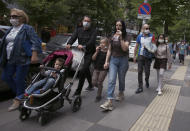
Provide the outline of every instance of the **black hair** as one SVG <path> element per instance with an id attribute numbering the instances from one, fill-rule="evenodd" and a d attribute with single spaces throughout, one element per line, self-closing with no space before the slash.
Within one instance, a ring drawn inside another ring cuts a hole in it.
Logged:
<path id="1" fill-rule="evenodd" d="M 91 17 L 87 15 L 84 15 L 83 19 L 83 21 L 85 17 L 89 18 L 91 21 Z"/>
<path id="2" fill-rule="evenodd" d="M 163 36 L 164 40 L 164 44 L 165 42 L 165 35 L 163 34 L 159 34 L 157 38 L 156 46 L 157 45 L 158 46 L 160 44 L 159 41 L 160 36 Z"/>
<path id="3" fill-rule="evenodd" d="M 125 22 L 124 21 L 119 19 L 120 20 L 116 20 L 115 24 L 118 22 L 120 22 L 122 25 L 122 31 L 121 29 L 122 35 L 122 39 L 125 39 L 126 37 L 126 29 Z M 116 33 L 117 29 L 116 31 L 116 25 L 115 25 L 115 29 L 114 33 Z"/>

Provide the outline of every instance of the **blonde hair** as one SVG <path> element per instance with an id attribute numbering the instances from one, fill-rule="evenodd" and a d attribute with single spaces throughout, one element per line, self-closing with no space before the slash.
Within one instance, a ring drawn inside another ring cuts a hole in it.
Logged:
<path id="1" fill-rule="evenodd" d="M 101 37 L 100 39 L 100 43 L 101 41 L 105 41 L 105 42 L 108 46 L 109 42 L 109 41 L 107 37 Z"/>
<path id="2" fill-rule="evenodd" d="M 20 16 L 21 16 L 21 19 L 23 23 L 28 23 L 29 22 L 29 18 L 27 14 L 22 10 L 14 8 L 12 9 L 11 9 L 10 13 L 15 12 Z"/>

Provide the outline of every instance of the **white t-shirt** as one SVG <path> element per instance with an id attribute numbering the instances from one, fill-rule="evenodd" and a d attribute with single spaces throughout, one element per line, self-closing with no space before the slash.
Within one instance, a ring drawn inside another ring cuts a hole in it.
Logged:
<path id="1" fill-rule="evenodd" d="M 14 26 L 6 37 L 6 42 L 8 43 L 6 48 L 7 54 L 7 59 L 9 60 L 10 59 L 10 55 L 13 49 L 14 45 L 14 41 L 17 35 L 21 28 L 22 28 L 23 24 L 22 25 L 15 27 Z"/>

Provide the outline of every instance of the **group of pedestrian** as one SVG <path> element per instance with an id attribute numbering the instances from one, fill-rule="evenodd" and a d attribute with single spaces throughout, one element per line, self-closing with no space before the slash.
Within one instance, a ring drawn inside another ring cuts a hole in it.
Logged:
<path id="1" fill-rule="evenodd" d="M 107 101 L 99 106 L 106 110 L 113 110 L 114 91 L 115 91 L 117 76 L 119 81 L 119 92 L 116 98 L 117 101 L 121 101 L 124 99 L 125 83 L 125 78 L 127 71 L 129 67 L 128 58 L 129 53 L 130 37 L 127 35 L 124 21 L 120 20 L 116 21 L 113 35 L 109 38 L 105 37 L 101 37 L 100 43 L 96 48 L 96 30 L 92 28 L 91 23 L 91 18 L 88 16 L 84 16 L 80 27 L 77 27 L 67 44 L 67 49 L 71 48 L 71 46 L 78 38 L 78 50 L 85 50 L 84 61 L 82 68 L 79 73 L 79 81 L 78 86 L 73 96 L 80 95 L 86 78 L 87 78 L 89 84 L 86 90 L 92 91 L 96 86 L 98 89 L 95 101 L 97 102 L 101 100 L 102 96 L 103 83 L 108 72 Z M 2 79 L 7 82 L 10 88 L 15 92 L 16 96 L 13 101 L 13 103 L 8 110 L 11 111 L 17 109 L 23 97 L 24 92 L 26 87 L 25 80 L 26 76 L 28 72 L 29 64 L 38 61 L 37 53 L 41 53 L 41 41 L 31 26 L 27 25 L 28 21 L 28 17 L 24 11 L 17 9 L 12 9 L 10 15 L 10 22 L 12 25 L 12 27 L 7 33 L 4 37 L 0 45 L 1 49 L 0 58 L 0 63 L 3 70 Z M 155 37 L 150 31 L 150 27 L 148 24 L 144 24 L 142 28 L 142 33 L 137 37 L 137 41 L 136 46 L 134 52 L 134 62 L 136 62 L 136 54 L 138 49 L 138 88 L 136 91 L 137 94 L 143 92 L 143 70 L 145 70 L 145 84 L 146 88 L 150 87 L 149 81 L 150 71 L 153 56 L 155 56 L 155 60 L 154 67 L 157 72 L 158 85 L 157 87 L 158 95 L 162 95 L 162 88 L 164 72 L 167 68 L 167 63 L 169 63 L 169 68 L 171 68 L 172 61 L 170 49 L 167 43 L 167 39 L 163 34 L 159 35 L 157 41 L 155 41 Z M 151 51 L 146 45 L 151 45 L 157 47 L 157 50 Z M 94 67 L 93 75 L 91 77 L 90 66 L 93 61 Z M 59 59 L 55 62 L 62 63 Z"/>
<path id="2" fill-rule="evenodd" d="M 189 55 L 189 51 L 190 51 L 189 49 L 190 47 L 188 43 L 186 43 L 183 39 L 181 42 L 173 43 L 168 43 L 170 51 L 172 55 L 174 63 L 175 61 L 176 63 L 176 59 L 178 55 L 179 63 L 181 63 L 183 66 L 184 64 L 184 59 L 186 55 Z"/>
<path id="3" fill-rule="evenodd" d="M 124 99 L 125 83 L 125 78 L 127 71 L 129 67 L 128 62 L 128 50 L 130 42 L 130 38 L 127 34 L 125 30 L 126 29 L 124 21 L 118 19 L 115 24 L 114 34 L 109 38 L 104 37 L 100 40 L 100 44 L 98 45 L 94 51 L 95 45 L 95 34 L 91 26 L 91 20 L 89 16 L 85 16 L 82 22 L 82 27 L 76 29 L 73 35 L 68 43 L 67 48 L 70 48 L 77 38 L 79 41 L 78 49 L 82 49 L 84 45 L 92 50 L 87 49 L 87 52 L 85 52 L 84 65 L 80 72 L 79 81 L 78 87 L 73 95 L 80 95 L 82 90 L 83 84 L 86 77 L 90 85 L 86 88 L 93 91 L 93 87 L 98 87 L 97 95 L 95 101 L 100 101 L 102 97 L 101 94 L 102 94 L 103 82 L 108 71 L 108 77 L 107 100 L 100 107 L 107 110 L 113 110 L 113 100 L 121 101 Z M 142 28 L 142 32 L 137 38 L 137 43 L 135 48 L 134 61 L 136 63 L 136 54 L 138 48 L 138 89 L 136 90 L 136 94 L 143 92 L 143 71 L 145 68 L 145 78 L 146 88 L 150 87 L 149 83 L 150 69 L 152 61 L 153 56 L 155 56 L 155 60 L 154 67 L 157 72 L 158 85 L 156 90 L 158 91 L 158 95 L 162 95 L 163 79 L 164 71 L 171 68 L 172 60 L 169 46 L 167 43 L 167 38 L 163 34 L 159 35 L 156 42 L 154 35 L 150 32 L 150 28 L 148 24 L 144 24 Z M 92 59 L 94 62 L 95 67 L 92 78 L 92 83 L 91 83 L 89 67 Z M 115 91 L 117 75 L 118 75 L 119 85 L 119 92 L 115 99 L 114 97 L 114 91 Z M 154 44 L 155 46 L 154 52 L 149 51 L 146 47 L 147 44 Z M 169 66 L 167 69 L 167 62 Z"/>

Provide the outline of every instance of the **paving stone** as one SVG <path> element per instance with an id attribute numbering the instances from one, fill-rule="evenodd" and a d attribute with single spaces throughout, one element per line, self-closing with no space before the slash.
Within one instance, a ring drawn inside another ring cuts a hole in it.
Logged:
<path id="1" fill-rule="evenodd" d="M 190 112 L 190 97 L 179 96 L 179 97 L 176 107 L 177 110 L 185 112 Z"/>
<path id="2" fill-rule="evenodd" d="M 121 130 L 108 127 L 103 126 L 98 124 L 96 124 L 94 125 L 87 130 L 88 131 L 121 131 Z"/>
<path id="3" fill-rule="evenodd" d="M 190 113 L 188 112 L 186 112 L 175 110 L 170 124 L 169 131 L 189 131 L 190 129 Z"/>
<path id="4" fill-rule="evenodd" d="M 109 114 L 106 116 L 100 121 L 97 123 L 104 126 L 113 128 L 123 130 L 121 131 L 125 131 L 129 130 L 129 129 L 139 117 L 144 111 L 145 109 L 145 107 L 131 104 L 127 103 L 125 105 L 121 103 L 120 105 L 122 106 L 117 105 L 113 111 L 111 112 L 106 112 Z"/>

